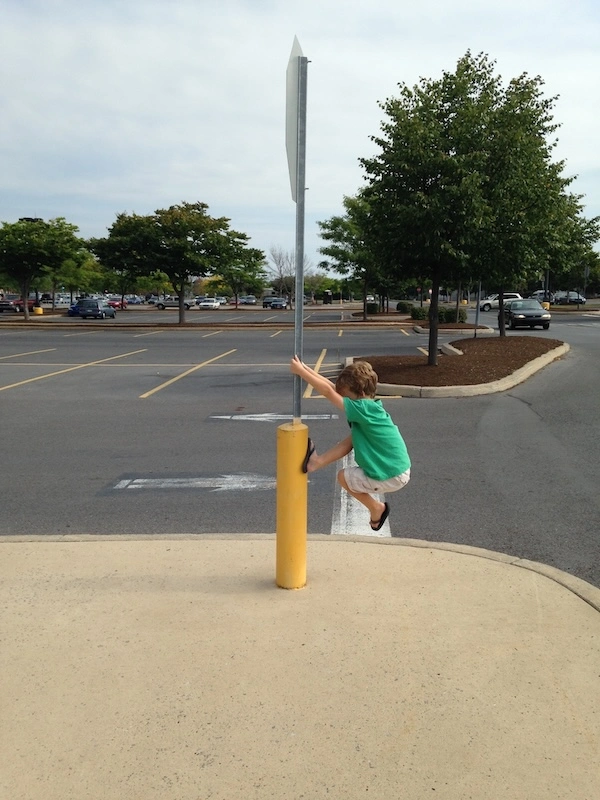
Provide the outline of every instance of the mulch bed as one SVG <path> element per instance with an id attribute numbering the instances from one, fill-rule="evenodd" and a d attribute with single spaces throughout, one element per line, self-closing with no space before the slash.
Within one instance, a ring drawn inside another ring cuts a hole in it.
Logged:
<path id="1" fill-rule="evenodd" d="M 528 336 L 518 336 L 512 335 L 503 337 L 465 338 L 451 342 L 452 346 L 461 351 L 463 356 L 439 354 L 437 367 L 428 365 L 427 356 L 409 355 L 361 356 L 356 357 L 369 362 L 377 373 L 380 383 L 421 386 L 447 386 L 480 384 L 500 379 L 509 375 L 532 360 L 564 344 L 560 340 Z"/>

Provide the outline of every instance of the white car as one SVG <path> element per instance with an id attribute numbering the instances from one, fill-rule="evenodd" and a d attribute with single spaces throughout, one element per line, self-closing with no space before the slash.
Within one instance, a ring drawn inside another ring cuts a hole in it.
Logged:
<path id="1" fill-rule="evenodd" d="M 480 301 L 479 309 L 483 311 L 489 311 L 494 308 L 499 308 L 499 294 L 492 294 Z M 513 292 L 504 292 L 503 297 L 504 301 L 516 299 L 523 299 L 520 293 Z"/>
<path id="2" fill-rule="evenodd" d="M 202 309 L 219 309 L 221 304 L 217 298 L 206 298 L 198 303 L 198 307 Z"/>

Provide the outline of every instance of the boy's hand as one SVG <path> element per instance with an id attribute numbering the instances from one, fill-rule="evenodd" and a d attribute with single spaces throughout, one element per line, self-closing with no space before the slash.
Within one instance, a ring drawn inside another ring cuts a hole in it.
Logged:
<path id="1" fill-rule="evenodd" d="M 291 372 L 297 375 L 301 375 L 303 370 L 304 366 L 302 362 L 296 354 L 292 359 L 290 363 L 290 368 Z"/>

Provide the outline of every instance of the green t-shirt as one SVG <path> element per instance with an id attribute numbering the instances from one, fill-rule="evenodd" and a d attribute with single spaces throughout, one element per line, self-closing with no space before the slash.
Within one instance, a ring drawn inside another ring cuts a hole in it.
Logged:
<path id="1" fill-rule="evenodd" d="M 350 424 L 352 440 L 356 463 L 361 467 L 367 476 L 375 480 L 386 480 L 401 474 L 410 468 L 411 464 L 405 443 L 398 428 L 384 408 L 380 400 L 365 398 L 355 400 L 344 397 L 344 408 L 347 419 Z"/>

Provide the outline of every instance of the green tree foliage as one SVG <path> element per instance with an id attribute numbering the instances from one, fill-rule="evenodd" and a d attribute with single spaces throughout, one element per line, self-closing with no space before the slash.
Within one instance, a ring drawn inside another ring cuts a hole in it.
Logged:
<path id="1" fill-rule="evenodd" d="M 542 79 L 520 75 L 505 88 L 486 55 L 464 55 L 453 73 L 445 72 L 438 81 L 422 79 L 413 89 L 402 83 L 399 96 L 381 104 L 386 116 L 379 136 L 372 138 L 380 150 L 373 158 L 361 159 L 368 183 L 361 193 L 370 212 L 358 235 L 385 271 L 410 275 L 433 288 L 430 315 L 429 364 L 437 364 L 437 308 L 440 285 L 469 281 L 476 276 L 501 286 L 523 280 L 548 265 L 552 248 L 564 247 L 574 229 L 567 222 L 566 207 L 573 213 L 577 204 L 565 191 L 571 180 L 562 177 L 563 164 L 550 161 L 554 143 L 549 140 L 556 129 L 550 116 L 554 100 L 542 98 Z"/>
<path id="2" fill-rule="evenodd" d="M 43 278 L 45 272 L 57 272 L 66 259 L 75 257 L 82 249 L 84 243 L 76 235 L 77 227 L 69 223 L 63 218 L 58 218 L 48 221 L 37 219 L 24 219 L 14 223 L 2 223 L 0 230 L 0 263 L 2 272 L 10 282 L 19 287 L 22 296 L 25 301 L 31 291 Z M 29 315 L 27 303 L 24 303 L 26 320 Z"/>
<path id="3" fill-rule="evenodd" d="M 161 273 L 167 276 L 174 291 L 180 298 L 179 321 L 183 322 L 185 317 L 184 302 L 185 295 L 195 278 L 217 273 L 223 275 L 228 268 L 246 266 L 255 263 L 258 258 L 264 259 L 263 253 L 247 248 L 248 236 L 230 229 L 228 218 L 211 218 L 206 204 L 197 202 L 174 205 L 166 209 L 159 209 L 147 216 L 119 214 L 106 239 L 95 239 L 90 242 L 90 247 L 104 265 L 122 277 L 121 291 L 131 290 L 140 277 Z"/>
<path id="4" fill-rule="evenodd" d="M 363 319 L 367 318 L 366 297 L 370 288 L 378 287 L 382 279 L 382 275 L 374 249 L 367 241 L 367 235 L 371 225 L 370 208 L 365 195 L 360 194 L 355 197 L 344 197 L 343 202 L 345 214 L 341 216 L 334 216 L 330 220 L 318 223 L 321 231 L 320 237 L 329 243 L 320 249 L 321 253 L 332 259 L 330 266 L 338 273 L 352 276 L 352 280 L 361 282 L 363 301 Z"/>
<path id="5" fill-rule="evenodd" d="M 249 239 L 245 234 L 234 231 L 228 231 L 225 238 L 224 248 L 221 254 L 221 262 L 219 268 L 212 271 L 219 277 L 223 292 L 234 297 L 237 305 L 237 301 L 240 294 L 247 292 L 260 295 L 265 284 L 266 279 L 265 264 L 265 254 L 260 250 L 248 246 Z"/>

